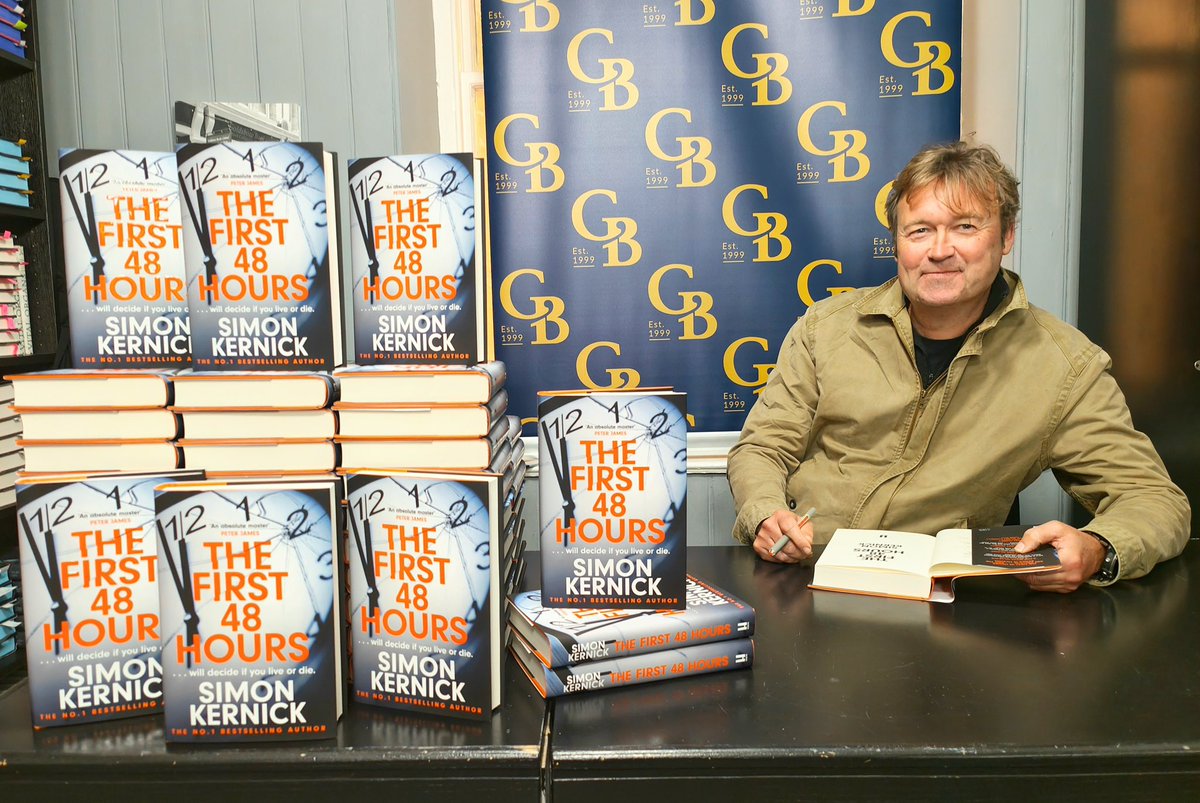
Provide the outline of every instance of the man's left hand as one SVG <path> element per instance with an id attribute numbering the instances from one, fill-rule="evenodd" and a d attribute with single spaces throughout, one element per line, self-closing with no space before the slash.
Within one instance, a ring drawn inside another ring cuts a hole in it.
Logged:
<path id="1" fill-rule="evenodd" d="M 1016 575 L 1034 590 L 1061 593 L 1070 593 L 1089 580 L 1099 571 L 1106 553 L 1106 547 L 1096 538 L 1059 521 L 1052 521 L 1028 529 L 1021 540 L 1014 548 L 1017 553 L 1026 553 L 1043 546 L 1049 545 L 1056 549 L 1061 563 L 1060 569 L 1052 572 Z"/>

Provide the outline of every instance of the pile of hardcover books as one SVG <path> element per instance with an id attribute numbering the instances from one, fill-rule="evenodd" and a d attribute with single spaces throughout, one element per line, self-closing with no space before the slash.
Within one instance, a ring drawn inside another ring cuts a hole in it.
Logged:
<path id="1" fill-rule="evenodd" d="M 519 420 L 503 414 L 508 402 L 503 387 L 507 372 L 504 363 L 495 361 L 470 365 L 393 365 L 349 366 L 333 372 L 342 392 L 336 407 L 339 419 L 338 441 L 343 467 L 358 469 L 437 469 L 502 472 L 512 463 L 513 451 L 519 441 Z"/>
<path id="2" fill-rule="evenodd" d="M 511 649 L 520 666 L 544 698 L 585 691 L 618 687 L 709 672 L 746 668 L 752 665 L 755 612 L 750 605 L 718 587 L 689 575 L 687 579 L 686 609 L 650 611 L 625 609 L 545 608 L 540 590 L 516 594 L 510 601 L 510 619 L 515 636 Z"/>
<path id="3" fill-rule="evenodd" d="M 24 356 L 32 353 L 32 335 L 29 316 L 28 295 L 25 271 L 26 263 L 23 247 L 17 244 L 10 232 L 2 232 L 0 236 L 0 356 Z M 3 175 L 0 171 L 0 185 L 3 185 Z"/>
<path id="4" fill-rule="evenodd" d="M 204 469 L 209 476 L 327 474 L 331 476 L 337 465 L 337 454 L 333 439 L 338 426 L 331 406 L 337 395 L 337 384 L 328 374 L 317 372 L 257 371 L 253 372 L 185 371 L 176 376 L 174 409 L 182 419 L 184 436 L 179 442 L 186 467 Z"/>
<path id="5" fill-rule="evenodd" d="M 539 407 L 539 486 L 542 589 L 517 595 L 510 603 L 514 636 L 511 651 L 540 694 L 547 697 L 751 666 L 753 658 L 754 609 L 724 591 L 686 574 L 686 396 L 668 389 L 544 392 Z"/>
<path id="6" fill-rule="evenodd" d="M 133 369 L 107 370 L 67 369 L 9 375 L 14 389 L 13 410 L 20 415 L 24 433 L 18 444 L 24 451 L 24 471 L 31 473 L 171 470 L 181 465 L 174 439 L 179 431 L 177 418 L 167 407 L 171 400 L 172 373 Z"/>
<path id="7" fill-rule="evenodd" d="M 499 706 L 505 599 L 523 576 L 523 446 L 518 419 L 506 415 L 505 365 L 491 361 L 476 205 L 482 201 L 471 157 L 439 154 L 355 161 L 355 322 L 361 365 L 344 368 L 333 161 L 316 143 L 227 143 L 185 146 L 177 153 L 67 150 L 60 156 L 69 316 L 74 369 L 14 375 L 15 408 L 26 425 L 25 468 L 16 485 L 30 661 L 35 728 L 164 710 L 169 742 L 333 737 L 345 687 L 343 665 L 353 639 L 355 697 L 368 703 L 480 720 Z"/>
<path id="8" fill-rule="evenodd" d="M 15 483 L 18 473 L 24 464 L 24 456 L 18 442 L 21 431 L 21 420 L 10 407 L 14 397 L 11 383 L 0 382 L 0 508 L 5 508 L 15 502 Z"/>

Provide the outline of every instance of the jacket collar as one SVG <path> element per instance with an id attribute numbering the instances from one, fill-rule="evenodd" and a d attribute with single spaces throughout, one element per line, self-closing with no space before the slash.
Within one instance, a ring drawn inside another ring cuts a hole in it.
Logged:
<path id="1" fill-rule="evenodd" d="M 869 291 L 855 303 L 854 307 L 863 316 L 879 315 L 894 320 L 903 317 L 907 323 L 907 308 L 902 290 L 897 278 L 893 278 Z M 1028 309 L 1029 303 L 1020 277 L 1012 271 L 1002 268 L 1001 270 L 1010 292 L 996 309 L 979 324 L 976 331 L 988 331 L 1009 311 Z"/>

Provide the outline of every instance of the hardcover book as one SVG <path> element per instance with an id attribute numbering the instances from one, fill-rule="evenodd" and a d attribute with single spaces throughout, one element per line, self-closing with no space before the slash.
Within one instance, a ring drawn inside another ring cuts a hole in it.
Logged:
<path id="1" fill-rule="evenodd" d="M 509 601 L 511 623 L 540 661 L 548 667 L 556 668 L 604 658 L 614 658 L 693 644 L 752 636 L 755 628 L 755 611 L 749 604 L 712 584 L 688 575 L 686 592 L 687 607 L 683 610 L 637 611 L 619 609 L 573 608 L 545 608 L 542 603 L 539 589 L 518 594 Z"/>
<path id="2" fill-rule="evenodd" d="M 172 401 L 172 373 L 168 371 L 117 369 L 99 371 L 92 369 L 59 369 L 30 373 L 9 375 L 4 378 L 11 382 L 14 390 L 14 405 L 23 408 L 59 409 L 64 408 L 141 408 L 164 407 Z"/>
<path id="3" fill-rule="evenodd" d="M 340 401 L 333 406 L 338 414 L 339 433 L 346 437 L 418 438 L 423 437 L 484 437 L 507 409 L 508 393 L 501 388 L 487 404 L 461 405 L 433 404 L 348 404 Z"/>
<path id="4" fill-rule="evenodd" d="M 476 719 L 487 718 L 500 703 L 500 685 L 502 608 L 499 477 L 494 475 L 423 472 L 349 472 L 346 478 L 349 511 L 350 557 L 351 642 L 354 659 L 354 697 L 374 705 Z"/>
<path id="5" fill-rule="evenodd" d="M 192 468 L 202 468 L 211 473 L 295 473 L 332 472 L 337 466 L 337 448 L 331 440 L 280 440 L 258 439 L 230 440 L 197 440 L 186 438 L 177 441 L 183 453 L 184 464 Z"/>
<path id="6" fill-rule="evenodd" d="M 349 181 L 352 206 L 351 249 L 353 276 L 355 362 L 359 364 L 430 363 L 475 363 L 487 360 L 486 291 L 481 235 L 476 213 L 480 188 L 471 153 L 390 156 L 352 159 L 349 164 Z"/>
<path id="7" fill-rule="evenodd" d="M 339 485 L 335 482 L 284 482 L 242 483 L 203 482 L 160 484 L 156 498 L 164 702 L 164 735 L 168 742 L 213 742 L 333 738 L 342 709 L 343 595 Z"/>
<path id="8" fill-rule="evenodd" d="M 582 692 L 613 688 L 729 670 L 750 668 L 753 662 L 754 649 L 752 639 L 742 638 L 695 644 L 645 653 L 596 660 L 569 666 L 550 668 L 541 663 L 517 631 L 514 635 L 510 649 L 521 668 L 544 699 Z"/>
<path id="9" fill-rule="evenodd" d="M 179 418 L 166 408 L 129 409 L 111 408 L 88 409 L 78 408 L 49 409 L 12 407 L 20 415 L 24 437 L 29 440 L 62 440 L 91 439 L 101 436 L 111 439 L 174 439 L 179 434 Z"/>
<path id="10" fill-rule="evenodd" d="M 73 366 L 78 367 L 130 368 L 185 367 L 191 363 L 191 351 L 176 160 L 174 153 L 122 150 L 69 149 L 60 150 L 59 160 L 65 273 Z"/>
<path id="11" fill-rule="evenodd" d="M 507 370 L 503 362 L 493 361 L 474 365 L 444 366 L 412 365 L 375 366 L 348 366 L 334 372 L 334 377 L 339 381 L 341 388 L 340 400 L 344 403 L 365 404 L 431 404 L 486 404 L 504 384 Z"/>
<path id="12" fill-rule="evenodd" d="M 131 471 L 145 472 L 166 471 L 178 468 L 182 465 L 179 449 L 170 440 L 32 440 L 18 439 L 16 444 L 24 450 L 26 471 L 32 473 Z"/>
<path id="13" fill-rule="evenodd" d="M 343 465 L 349 468 L 367 468 L 485 470 L 499 462 L 501 471 L 511 460 L 511 442 L 508 437 L 510 431 L 520 429 L 516 417 L 503 417 L 495 422 L 486 437 L 464 438 L 354 438 L 339 435 L 336 439 L 341 451 Z"/>
<path id="14" fill-rule="evenodd" d="M 336 158 L 316 143 L 271 142 L 185 144 L 178 150 L 179 182 L 184 202 L 184 250 L 187 275 L 187 295 L 193 334 L 193 365 L 202 370 L 330 370 L 344 362 L 336 210 Z"/>
<path id="15" fill-rule="evenodd" d="M 539 403 L 539 511 L 542 575 L 542 605 L 553 608 L 592 608 L 681 609 L 685 607 L 686 553 L 687 424 L 685 394 L 668 390 L 634 389 L 608 392 L 578 391 L 543 393 Z"/>
<path id="16" fill-rule="evenodd" d="M 183 371 L 175 377 L 174 405 L 181 409 L 242 410 L 318 409 L 329 407 L 339 391 L 337 383 L 328 373 L 293 371 Z"/>
<path id="17" fill-rule="evenodd" d="M 194 441 L 262 439 L 285 440 L 330 440 L 336 435 L 337 423 L 334 412 L 329 409 L 233 410 L 190 410 L 175 408 L 180 414 L 186 439 Z"/>
<path id="18" fill-rule="evenodd" d="M 18 522 L 26 651 L 33 725 L 38 728 L 126 717 L 160 711 L 162 698 L 154 506 L 154 487 L 169 477 L 158 474 L 55 477 L 42 480 L 26 478 L 18 482 Z"/>
<path id="19" fill-rule="evenodd" d="M 909 532 L 843 528 L 836 530 L 815 564 L 811 588 L 951 603 L 954 598 L 954 579 L 965 576 L 1026 573 L 1052 571 L 1061 566 L 1056 551 L 1049 546 L 1024 554 L 1014 552 L 1013 548 L 1028 528 L 1019 524 L 994 528 L 942 530 L 934 536 Z"/>

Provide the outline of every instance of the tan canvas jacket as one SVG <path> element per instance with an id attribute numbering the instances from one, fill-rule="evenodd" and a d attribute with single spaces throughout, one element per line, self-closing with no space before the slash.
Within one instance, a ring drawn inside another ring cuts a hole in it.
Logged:
<path id="1" fill-rule="evenodd" d="M 737 509 L 733 535 L 749 544 L 760 522 L 780 508 L 816 508 L 815 541 L 824 544 L 837 527 L 881 528 L 933 533 L 945 527 L 1002 525 L 1015 496 L 1047 469 L 1095 518 L 1083 528 L 1104 536 L 1118 552 L 1121 579 L 1143 575 L 1160 561 L 1179 554 L 1188 538 L 1191 512 L 1186 497 L 1170 479 L 1150 440 L 1134 428 L 1124 397 L 1110 373 L 1110 357 L 1074 328 L 1028 303 L 1020 278 L 1005 270 L 1010 291 L 1005 301 L 969 334 L 947 372 L 923 391 L 916 366 L 910 321 L 898 281 L 842 294 L 815 304 L 789 331 L 774 369 L 729 456 L 728 475 Z"/>

